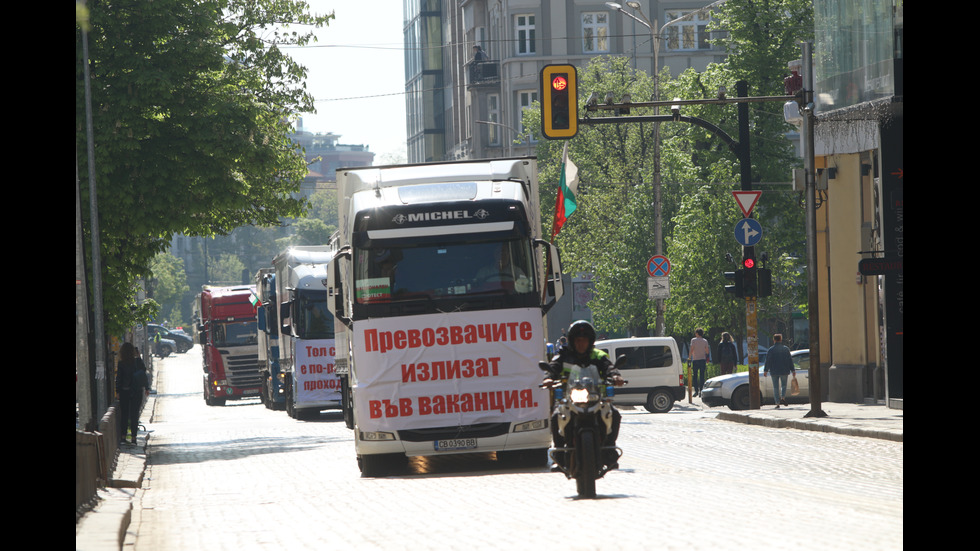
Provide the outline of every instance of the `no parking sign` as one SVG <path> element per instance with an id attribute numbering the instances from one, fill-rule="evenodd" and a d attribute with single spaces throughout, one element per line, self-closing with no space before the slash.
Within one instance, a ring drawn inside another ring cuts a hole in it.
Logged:
<path id="1" fill-rule="evenodd" d="M 649 259 L 646 268 L 650 277 L 665 277 L 669 275 L 670 269 L 670 262 L 664 255 L 655 255 Z"/>

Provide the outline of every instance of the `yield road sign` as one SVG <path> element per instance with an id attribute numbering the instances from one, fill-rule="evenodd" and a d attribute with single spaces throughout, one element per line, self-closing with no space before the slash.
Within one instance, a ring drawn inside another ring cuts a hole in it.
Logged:
<path id="1" fill-rule="evenodd" d="M 665 277 L 669 275 L 670 269 L 670 262 L 664 255 L 655 255 L 649 259 L 646 267 L 649 275 L 652 277 Z"/>
<path id="2" fill-rule="evenodd" d="M 762 238 L 762 229 L 761 225 L 757 220 L 750 218 L 745 218 L 735 224 L 735 238 L 738 243 L 745 247 L 756 245 Z"/>
<path id="3" fill-rule="evenodd" d="M 732 193 L 740 209 L 742 210 L 744 217 L 749 218 L 751 215 L 753 209 L 761 195 L 762 191 L 733 191 Z"/>

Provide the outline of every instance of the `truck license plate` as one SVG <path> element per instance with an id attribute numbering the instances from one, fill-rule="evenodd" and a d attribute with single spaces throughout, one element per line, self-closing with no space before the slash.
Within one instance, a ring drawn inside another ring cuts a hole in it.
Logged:
<path id="1" fill-rule="evenodd" d="M 437 451 L 445 451 L 460 450 L 473 449 L 477 448 L 477 438 L 461 438 L 459 439 L 450 439 L 438 440 L 434 442 L 434 449 Z"/>

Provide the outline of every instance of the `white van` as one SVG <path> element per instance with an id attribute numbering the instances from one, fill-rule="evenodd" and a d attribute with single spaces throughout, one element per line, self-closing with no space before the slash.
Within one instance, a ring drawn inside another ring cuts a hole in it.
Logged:
<path id="1" fill-rule="evenodd" d="M 595 348 L 605 351 L 613 362 L 621 356 L 626 356 L 625 364 L 619 367 L 623 377 L 629 384 L 615 389 L 615 403 L 626 405 L 643 405 L 650 413 L 664 413 L 671 410 L 675 401 L 683 399 L 686 390 L 682 362 L 676 341 L 670 337 L 639 337 L 633 338 L 602 340 L 595 343 Z"/>

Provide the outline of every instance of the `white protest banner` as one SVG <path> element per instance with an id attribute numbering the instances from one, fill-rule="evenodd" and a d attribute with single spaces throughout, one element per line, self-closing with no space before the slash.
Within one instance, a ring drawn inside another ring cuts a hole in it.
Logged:
<path id="1" fill-rule="evenodd" d="M 340 381 L 334 371 L 335 339 L 316 339 L 299 341 L 296 346 L 295 353 L 296 402 L 302 403 L 332 401 L 340 401 Z"/>
<path id="2" fill-rule="evenodd" d="M 353 343 L 356 375 L 355 402 L 358 424 L 361 430 L 392 430 L 463 425 L 491 422 L 519 422 L 548 418 L 548 393 L 537 386 L 543 377 L 536 364 L 543 358 L 544 338 L 540 309 L 518 309 L 447 313 L 365 320 L 356 326 Z"/>

